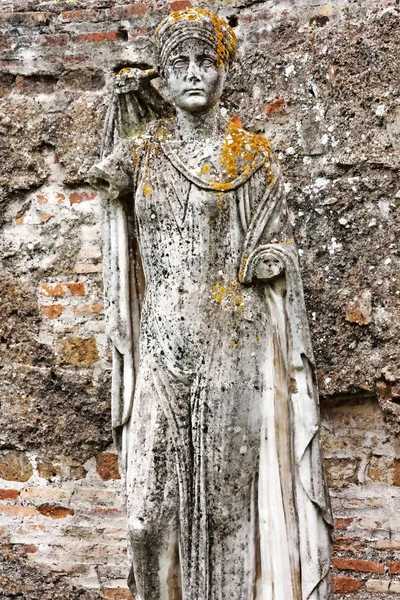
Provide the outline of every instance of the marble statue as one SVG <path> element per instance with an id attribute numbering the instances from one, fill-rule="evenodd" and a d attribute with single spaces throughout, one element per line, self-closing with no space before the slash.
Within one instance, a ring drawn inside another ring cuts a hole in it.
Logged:
<path id="1" fill-rule="evenodd" d="M 319 412 L 312 351 L 296 248 L 290 231 L 279 165 L 266 138 L 243 130 L 220 113 L 219 101 L 227 74 L 236 52 L 236 35 L 225 21 L 207 10 L 191 9 L 171 13 L 156 29 L 157 69 L 125 69 L 119 74 L 104 133 L 101 162 L 90 170 L 88 180 L 102 192 L 106 314 L 113 355 L 112 409 L 114 433 L 125 475 L 131 568 L 130 587 L 137 600 L 328 600 L 330 594 L 331 515 L 319 440 Z"/>

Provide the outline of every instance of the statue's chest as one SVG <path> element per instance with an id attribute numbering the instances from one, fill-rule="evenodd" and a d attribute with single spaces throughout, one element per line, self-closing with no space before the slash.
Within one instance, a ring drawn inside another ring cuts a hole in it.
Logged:
<path id="1" fill-rule="evenodd" d="M 204 236 L 223 235 L 234 225 L 236 209 L 236 194 L 198 187 L 175 168 L 171 164 L 165 156 L 158 156 L 148 161 L 140 177 L 135 200 L 135 210 L 141 227 L 152 234 L 155 230 L 164 231 L 170 235 L 176 233 L 181 236 L 200 237 Z"/>

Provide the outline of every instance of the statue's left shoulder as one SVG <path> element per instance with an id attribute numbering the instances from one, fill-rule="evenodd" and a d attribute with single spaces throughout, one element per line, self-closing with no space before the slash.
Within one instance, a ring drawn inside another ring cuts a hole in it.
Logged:
<path id="1" fill-rule="evenodd" d="M 263 164 L 269 165 L 276 162 L 269 140 L 263 136 L 237 126 L 234 122 L 229 122 L 228 129 L 223 141 L 221 152 L 222 160 L 228 173 L 234 174 L 235 173 L 246 172 L 250 173 Z"/>

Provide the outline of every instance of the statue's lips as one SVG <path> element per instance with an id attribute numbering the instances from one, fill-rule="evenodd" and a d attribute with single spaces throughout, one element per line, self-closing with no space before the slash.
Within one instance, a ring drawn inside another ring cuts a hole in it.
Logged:
<path id="1" fill-rule="evenodd" d="M 199 88 L 189 88 L 191 89 L 186 89 L 185 92 L 187 94 L 192 94 L 196 95 L 200 94 L 204 94 L 204 90 Z"/>

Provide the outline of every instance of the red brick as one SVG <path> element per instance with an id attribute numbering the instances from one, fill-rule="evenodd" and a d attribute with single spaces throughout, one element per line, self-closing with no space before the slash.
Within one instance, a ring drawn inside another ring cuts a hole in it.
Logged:
<path id="1" fill-rule="evenodd" d="M 74 307 L 73 308 L 73 312 L 78 315 L 98 314 L 102 312 L 104 308 L 104 304 L 100 302 L 95 304 L 89 305 L 83 305 L 81 304 Z"/>
<path id="2" fill-rule="evenodd" d="M 242 122 L 239 116 L 238 115 L 231 117 L 231 122 L 237 127 L 241 128 L 243 127 Z"/>
<path id="3" fill-rule="evenodd" d="M 36 197 L 38 203 L 41 204 L 46 204 L 48 201 L 48 197 L 46 195 L 40 194 Z"/>
<path id="4" fill-rule="evenodd" d="M 95 199 L 97 195 L 96 192 L 74 192 L 69 195 L 70 204 L 79 204 L 85 201 L 89 201 Z"/>
<path id="5" fill-rule="evenodd" d="M 46 36 L 41 36 L 38 40 L 41 45 L 45 45 L 58 46 L 64 47 L 68 45 L 69 40 L 69 36 L 66 34 L 62 34 L 58 35 Z"/>
<path id="6" fill-rule="evenodd" d="M 89 20 L 98 17 L 100 13 L 93 9 L 89 9 L 85 10 L 74 10 L 64 11 L 60 14 L 63 22 L 79 21 Z"/>
<path id="7" fill-rule="evenodd" d="M 172 0 L 168 2 L 169 8 L 173 11 L 183 10 L 187 8 L 191 8 L 192 4 L 190 0 Z"/>
<path id="8" fill-rule="evenodd" d="M 26 62 L 26 61 L 11 59 L 6 59 L 2 61 L 0 61 L 0 67 L 6 68 L 19 67 L 23 66 Z"/>
<path id="9" fill-rule="evenodd" d="M 0 500 L 17 500 L 19 493 L 17 490 L 7 489 L 0 489 Z"/>
<path id="10" fill-rule="evenodd" d="M 392 574 L 399 575 L 400 573 L 400 561 L 389 561 L 388 564 L 390 573 Z"/>
<path id="11" fill-rule="evenodd" d="M 57 305 L 41 305 L 41 311 L 43 315 L 44 316 L 50 319 L 56 319 L 61 315 L 63 311 L 63 307 L 61 305 L 55 304 Z"/>
<path id="12" fill-rule="evenodd" d="M 335 521 L 334 526 L 335 524 L 335 529 L 342 530 L 348 529 L 348 527 L 352 524 L 353 520 L 352 518 L 336 518 Z"/>
<path id="13" fill-rule="evenodd" d="M 37 552 L 37 547 L 34 545 L 24 545 L 23 548 L 25 553 L 28 554 L 33 554 Z"/>
<path id="14" fill-rule="evenodd" d="M 65 284 L 65 286 L 68 290 L 71 295 L 74 296 L 82 296 L 86 295 L 86 292 L 84 283 L 78 283 L 72 282 L 74 283 L 69 283 Z"/>
<path id="15" fill-rule="evenodd" d="M 281 98 L 282 99 L 277 99 L 272 102 L 265 107 L 265 112 L 266 110 L 267 114 L 271 114 L 278 113 L 283 111 L 285 107 L 285 100 Z"/>
<path id="16" fill-rule="evenodd" d="M 122 511 L 118 509 L 114 508 L 108 508 L 110 509 L 104 508 L 98 508 L 98 507 L 93 509 L 93 512 L 97 513 L 106 514 L 122 514 Z"/>
<path id="17" fill-rule="evenodd" d="M 332 580 L 332 586 L 334 594 L 345 594 L 354 593 L 360 590 L 362 586 L 361 582 L 355 579 L 347 577 L 333 577 Z"/>
<path id="18" fill-rule="evenodd" d="M 72 283 L 61 284 L 63 283 L 47 284 L 43 284 L 39 289 L 39 294 L 44 296 L 53 297 L 63 297 L 67 295 L 76 296 L 82 296 L 86 295 L 86 292 L 84 283 L 76 282 L 70 282 Z"/>
<path id="19" fill-rule="evenodd" d="M 136 28 L 128 32 L 129 39 L 133 40 L 145 35 L 147 35 L 151 32 L 151 28 L 147 27 L 139 27 L 141 28 Z"/>
<path id="20" fill-rule="evenodd" d="M 134 598 L 128 589 L 112 588 L 111 590 L 110 588 L 104 590 L 104 596 L 109 600 L 135 600 Z"/>
<path id="21" fill-rule="evenodd" d="M 35 515 L 36 511 L 35 507 L 21 506 L 0 506 L 0 512 L 9 515 L 7 516 L 24 517 L 31 517 Z"/>
<path id="22" fill-rule="evenodd" d="M 38 507 L 39 513 L 46 517 L 54 519 L 59 519 L 74 515 L 74 510 L 69 508 L 64 507 L 55 505 L 44 504 Z"/>
<path id="23" fill-rule="evenodd" d="M 106 481 L 111 480 L 120 479 L 120 476 L 118 468 L 118 456 L 115 454 L 105 452 L 98 455 L 96 459 L 96 469 L 101 478 Z"/>
<path id="24" fill-rule="evenodd" d="M 77 35 L 74 40 L 79 43 L 98 43 L 114 41 L 120 41 L 121 39 L 125 39 L 125 32 L 115 31 L 110 32 L 96 32 Z"/>
<path id="25" fill-rule="evenodd" d="M 333 559 L 333 566 L 337 569 L 341 570 L 356 571 L 366 573 L 371 573 L 384 574 L 384 564 L 371 561 L 353 559 L 341 558 L 337 557 Z"/>
<path id="26" fill-rule="evenodd" d="M 138 3 L 138 4 L 118 6 L 115 6 L 110 9 L 110 17 L 121 19 L 121 18 L 138 17 L 142 17 L 147 13 L 149 6 L 147 3 Z"/>

